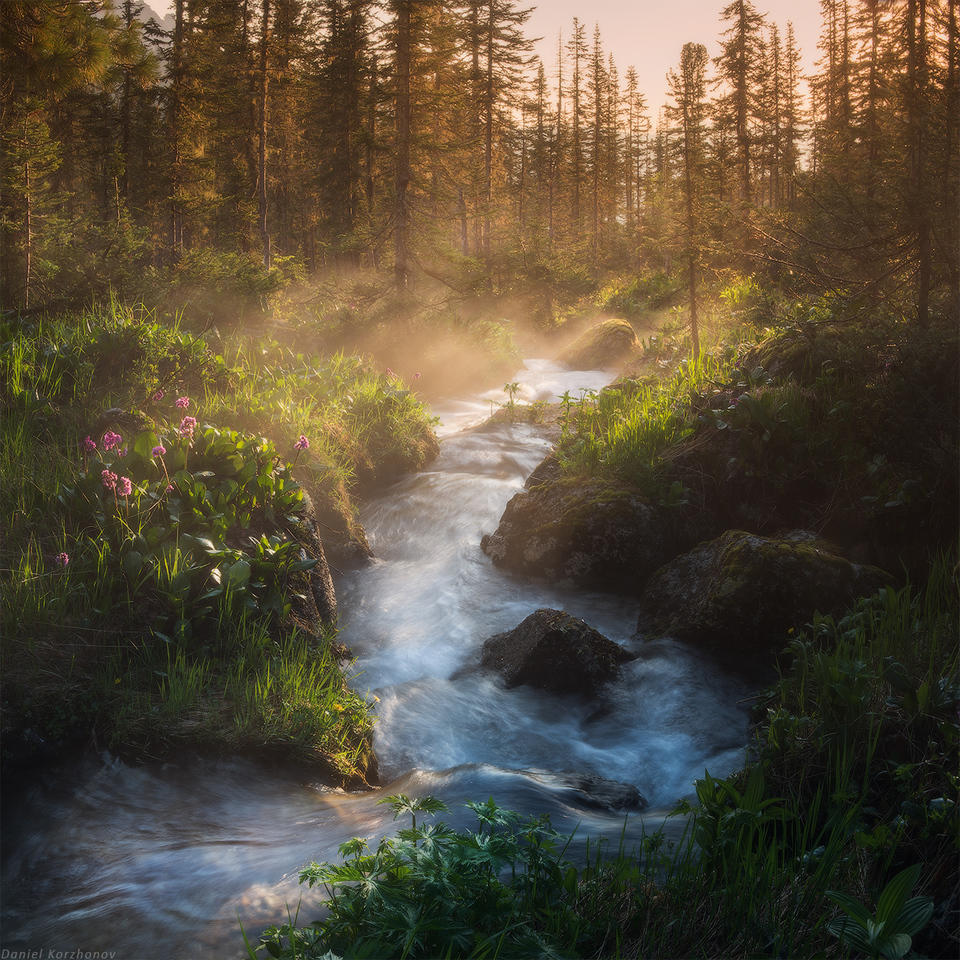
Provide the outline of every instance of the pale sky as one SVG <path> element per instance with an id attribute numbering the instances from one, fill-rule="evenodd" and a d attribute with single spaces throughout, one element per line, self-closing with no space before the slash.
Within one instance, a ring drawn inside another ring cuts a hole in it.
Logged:
<path id="1" fill-rule="evenodd" d="M 729 0 L 541 0 L 528 21 L 528 34 L 541 37 L 536 51 L 544 60 L 547 73 L 552 79 L 555 72 L 557 37 L 561 29 L 565 39 L 570 32 L 571 19 L 576 16 L 585 24 L 588 43 L 592 43 L 594 24 L 599 25 L 605 52 L 613 54 L 622 83 L 628 66 L 636 68 L 640 89 L 646 95 L 652 118 L 667 99 L 666 72 L 678 65 L 683 44 L 687 42 L 704 43 L 712 57 L 718 53 L 720 32 L 719 14 Z M 805 72 L 812 72 L 817 55 L 816 45 L 820 27 L 819 0 L 752 0 L 756 9 L 780 27 L 781 38 L 785 40 L 787 20 L 792 21 Z"/>
<path id="2" fill-rule="evenodd" d="M 542 0 L 537 4 L 530 0 L 535 8 L 527 24 L 527 35 L 541 37 L 535 50 L 544 60 L 548 76 L 554 77 L 558 34 L 569 35 L 572 18 L 577 15 L 585 25 L 588 43 L 592 41 L 594 23 L 599 25 L 605 52 L 613 54 L 622 81 L 628 66 L 635 66 L 640 87 L 646 96 L 652 119 L 667 97 L 666 73 L 679 63 L 681 48 L 686 41 L 706 44 L 711 57 L 718 53 L 720 32 L 719 13 L 729 0 Z M 816 45 L 820 27 L 819 0 L 753 0 L 755 7 L 781 28 L 781 36 L 785 38 L 787 21 L 792 20 L 806 73 L 812 72 L 817 55 Z M 162 13 L 172 9 L 172 0 L 146 0 L 152 8 Z"/>

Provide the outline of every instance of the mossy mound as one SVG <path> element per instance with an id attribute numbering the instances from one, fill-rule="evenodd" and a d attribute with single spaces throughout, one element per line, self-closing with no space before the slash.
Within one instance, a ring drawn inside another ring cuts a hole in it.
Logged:
<path id="1" fill-rule="evenodd" d="M 694 643 L 717 655 L 741 657 L 782 649 L 789 629 L 809 621 L 815 613 L 840 614 L 858 597 L 869 595 L 890 580 L 879 568 L 855 564 L 831 552 L 831 548 L 810 534 L 796 533 L 781 539 L 771 539 L 732 529 L 670 562 L 651 578 L 644 592 L 638 629 L 646 635 L 669 636 Z"/>
<path id="2" fill-rule="evenodd" d="M 640 356 L 641 347 L 632 325 L 624 319 L 609 319 L 596 324 L 583 333 L 557 357 L 560 362 L 573 369 L 592 369 L 620 367 Z"/>
<path id="3" fill-rule="evenodd" d="M 495 533 L 484 537 L 480 545 L 496 564 L 518 573 L 583 587 L 637 594 L 647 576 L 680 551 L 689 547 L 704 535 L 702 529 L 690 511 L 656 508 L 634 487 L 614 481 L 587 481 L 573 477 L 539 484 L 514 496 L 508 503 Z"/>

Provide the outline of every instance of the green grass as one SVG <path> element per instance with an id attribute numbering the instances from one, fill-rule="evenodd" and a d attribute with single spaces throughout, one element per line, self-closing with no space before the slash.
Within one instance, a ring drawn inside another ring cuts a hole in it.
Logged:
<path id="1" fill-rule="evenodd" d="M 708 354 L 702 354 L 693 360 L 681 362 L 673 375 L 667 378 L 624 379 L 598 394 L 580 399 L 562 398 L 562 434 L 558 455 L 564 470 L 573 474 L 617 476 L 652 490 L 657 483 L 657 467 L 664 450 L 692 435 L 696 421 L 692 400 L 708 385 L 719 381 L 729 373 L 730 363 Z"/>

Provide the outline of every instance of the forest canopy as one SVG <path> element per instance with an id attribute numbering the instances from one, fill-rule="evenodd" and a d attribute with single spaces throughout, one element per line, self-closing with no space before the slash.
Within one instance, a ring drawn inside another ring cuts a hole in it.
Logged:
<path id="1" fill-rule="evenodd" d="M 461 292 L 509 289 L 519 284 L 576 289 L 610 270 L 680 274 L 695 314 L 698 281 L 731 269 L 765 276 L 786 288 L 869 293 L 926 323 L 932 307 L 956 307 L 958 276 L 958 40 L 956 0 L 822 0 L 823 26 L 816 74 L 805 79 L 792 25 L 771 23 L 749 0 L 734 0 L 720 11 L 721 54 L 711 61 L 700 42 L 686 43 L 667 79 L 669 105 L 652 117 L 633 69 L 615 64 L 598 29 L 574 18 L 549 64 L 534 56 L 525 25 L 530 11 L 516 0 L 176 0 L 163 27 L 134 0 L 12 0 L 3 4 L 0 48 L 2 161 L 2 300 L 4 307 L 62 307 L 113 291 L 125 297 L 144 297 L 153 278 L 230 283 L 259 297 L 283 278 L 343 263 L 383 268 L 403 287 L 426 274 Z"/>

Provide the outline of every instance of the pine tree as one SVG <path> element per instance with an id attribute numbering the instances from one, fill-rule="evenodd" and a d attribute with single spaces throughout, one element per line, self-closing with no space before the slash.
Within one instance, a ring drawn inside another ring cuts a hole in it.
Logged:
<path id="1" fill-rule="evenodd" d="M 572 60 L 569 93 L 571 104 L 571 154 L 570 158 L 572 194 L 571 217 L 574 238 L 579 239 L 582 224 L 581 187 L 584 167 L 583 158 L 581 118 L 583 111 L 583 71 L 587 56 L 584 25 L 574 17 L 572 35 L 567 42 L 566 49 Z"/>
<path id="2" fill-rule="evenodd" d="M 671 71 L 668 80 L 673 103 L 668 109 L 668 116 L 680 125 L 681 138 L 680 147 L 683 172 L 683 200 L 688 299 L 693 356 L 698 358 L 700 351 L 697 303 L 697 272 L 701 246 L 700 197 L 704 158 L 704 131 L 706 108 L 705 75 L 708 58 L 706 49 L 702 44 L 686 43 L 682 50 L 679 72 Z"/>
<path id="3" fill-rule="evenodd" d="M 718 72 L 718 79 L 726 88 L 717 105 L 717 122 L 728 125 L 734 131 L 739 172 L 739 197 L 742 209 L 746 209 L 753 200 L 752 183 L 752 150 L 751 127 L 758 113 L 757 92 L 761 86 L 763 66 L 761 32 L 764 20 L 748 0 L 733 0 L 722 11 L 721 18 L 730 25 L 723 33 L 721 53 L 715 60 Z"/>
<path id="4" fill-rule="evenodd" d="M 605 68 L 599 28 L 594 31 L 593 47 L 587 63 L 586 78 L 587 83 L 588 115 L 590 123 L 587 144 L 587 166 L 590 173 L 591 193 L 591 254 L 594 267 L 598 262 L 599 248 L 602 170 L 604 166 L 604 131 L 606 123 L 606 91 L 608 79 Z"/>

